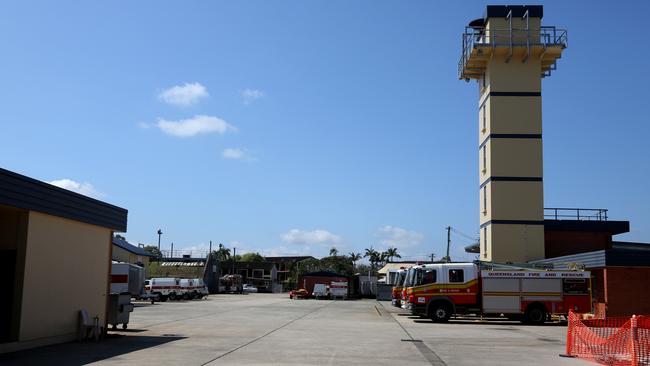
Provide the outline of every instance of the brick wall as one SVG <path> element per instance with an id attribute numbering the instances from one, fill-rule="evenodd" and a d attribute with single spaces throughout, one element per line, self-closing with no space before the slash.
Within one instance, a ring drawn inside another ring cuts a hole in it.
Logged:
<path id="1" fill-rule="evenodd" d="M 551 230 L 545 229 L 545 258 L 552 258 L 567 255 L 607 249 L 611 248 L 612 235 L 608 232 L 571 231 Z"/>
<path id="2" fill-rule="evenodd" d="M 650 291 L 648 291 L 650 284 L 650 267 L 607 267 L 604 271 L 604 279 L 606 283 L 606 290 L 607 316 L 613 316 L 650 315 Z"/>

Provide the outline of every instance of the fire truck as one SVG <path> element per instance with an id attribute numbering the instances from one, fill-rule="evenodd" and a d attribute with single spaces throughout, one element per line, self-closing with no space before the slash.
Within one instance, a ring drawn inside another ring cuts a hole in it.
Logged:
<path id="1" fill-rule="evenodd" d="M 407 269 L 401 269 L 397 271 L 394 287 L 393 285 L 391 296 L 392 300 L 392 305 L 397 307 L 401 307 L 402 301 L 402 294 L 403 286 L 407 273 Z"/>
<path id="2" fill-rule="evenodd" d="M 453 315 L 463 315 L 467 314 L 504 316 L 510 319 L 517 319 L 530 324 L 541 324 L 550 319 L 551 315 L 565 315 L 571 310 L 578 312 L 592 312 L 590 272 L 582 270 L 556 270 L 500 264 L 476 262 L 477 263 L 444 263 L 415 266 L 408 270 L 405 280 L 403 293 L 404 307 L 413 314 L 429 317 L 435 322 L 445 322 Z"/>

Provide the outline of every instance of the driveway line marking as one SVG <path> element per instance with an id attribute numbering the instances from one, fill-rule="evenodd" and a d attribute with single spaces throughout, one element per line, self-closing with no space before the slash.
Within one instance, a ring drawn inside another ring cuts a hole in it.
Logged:
<path id="1" fill-rule="evenodd" d="M 330 302 L 328 305 L 322 306 L 311 311 L 297 318 L 293 319 L 286 323 L 264 334 L 255 338 L 250 341 L 216 357 L 200 365 L 202 366 L 207 365 L 223 357 L 232 353 L 253 343 L 271 334 L 284 328 L 289 325 L 310 315 L 332 304 Z"/>
<path id="2" fill-rule="evenodd" d="M 410 339 L 402 339 L 402 341 L 406 341 L 411 342 L 422 355 L 431 365 L 438 366 L 447 366 L 447 364 L 431 349 L 421 340 L 414 339 L 413 337 L 399 321 L 398 321 L 391 312 L 390 316 L 399 326 Z M 378 304 L 383 308 L 383 304 L 379 303 Z"/>

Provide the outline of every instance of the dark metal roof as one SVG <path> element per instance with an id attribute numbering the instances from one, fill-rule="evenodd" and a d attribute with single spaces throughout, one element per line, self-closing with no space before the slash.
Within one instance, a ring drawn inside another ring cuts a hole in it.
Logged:
<path id="1" fill-rule="evenodd" d="M 137 255 L 152 257 L 156 256 L 146 251 L 142 248 L 131 244 L 127 241 L 118 237 L 114 236 L 113 239 L 113 244 L 129 252 L 133 253 Z"/>
<path id="2" fill-rule="evenodd" d="M 632 242 L 613 241 L 612 244 L 612 248 L 615 249 L 629 249 L 646 251 L 650 251 L 650 243 Z"/>
<path id="3" fill-rule="evenodd" d="M 484 17 L 485 19 L 493 17 L 506 17 L 510 11 L 512 16 L 513 17 L 523 17 L 528 10 L 528 16 L 530 17 L 543 18 L 543 5 L 488 5 Z"/>
<path id="4" fill-rule="evenodd" d="M 553 230 L 560 231 L 579 231 L 602 232 L 606 232 L 615 235 L 629 232 L 629 221 L 618 221 L 576 220 L 552 220 L 546 219 L 544 222 L 544 227 L 545 231 Z"/>
<path id="5" fill-rule="evenodd" d="M 120 232 L 127 232 L 127 210 L 89 197 L 66 190 L 41 181 L 0 168 L 0 204 L 27 210 L 37 211 L 43 213 L 108 228 Z"/>

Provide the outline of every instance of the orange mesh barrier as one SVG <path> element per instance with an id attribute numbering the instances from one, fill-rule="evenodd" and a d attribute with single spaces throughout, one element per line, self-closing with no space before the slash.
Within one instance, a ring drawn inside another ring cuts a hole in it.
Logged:
<path id="1" fill-rule="evenodd" d="M 614 317 L 602 319 L 582 319 L 581 315 L 570 312 L 568 321 L 566 354 L 606 365 L 650 366 L 650 317 L 646 316 L 620 317 Z"/>

